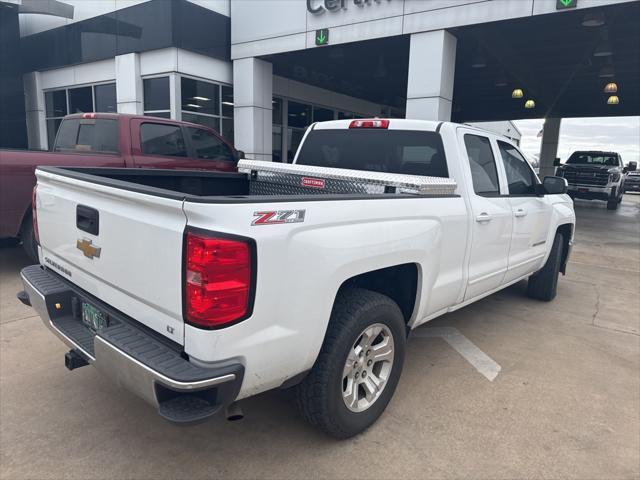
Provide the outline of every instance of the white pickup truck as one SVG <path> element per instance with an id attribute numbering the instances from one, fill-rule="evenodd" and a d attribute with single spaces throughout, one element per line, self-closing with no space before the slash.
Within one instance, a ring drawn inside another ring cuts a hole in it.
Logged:
<path id="1" fill-rule="evenodd" d="M 518 149 L 506 139 L 476 128 L 441 122 L 376 119 L 317 123 L 309 127 L 292 165 L 247 160 L 239 162 L 239 174 L 131 169 L 38 168 L 33 217 L 38 238 L 40 264 L 22 270 L 24 289 L 19 298 L 36 309 L 47 326 L 71 348 L 65 358 L 68 369 L 91 364 L 155 406 L 166 420 L 185 423 L 202 420 L 241 399 L 275 388 L 294 387 L 297 406 L 307 420 L 335 437 L 344 438 L 361 432 L 379 418 L 395 391 L 403 365 L 409 331 L 444 313 L 453 311 L 528 277 L 528 295 L 546 301 L 555 297 L 559 271 L 564 273 L 572 242 L 575 218 L 565 179 L 547 176 L 541 183 Z"/>

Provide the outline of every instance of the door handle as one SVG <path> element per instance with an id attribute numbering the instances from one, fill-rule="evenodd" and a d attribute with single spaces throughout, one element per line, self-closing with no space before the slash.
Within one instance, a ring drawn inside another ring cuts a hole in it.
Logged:
<path id="1" fill-rule="evenodd" d="M 492 216 L 485 212 L 483 212 L 477 216 L 476 217 L 476 221 L 480 223 L 483 223 L 488 222 L 492 220 Z"/>
<path id="2" fill-rule="evenodd" d="M 76 224 L 77 228 L 90 234 L 99 235 L 99 212 L 94 208 L 83 205 L 77 205 L 76 210 Z"/>
<path id="3" fill-rule="evenodd" d="M 515 210 L 514 215 L 516 217 L 523 217 L 527 215 L 527 211 L 525 209 L 519 208 Z"/>

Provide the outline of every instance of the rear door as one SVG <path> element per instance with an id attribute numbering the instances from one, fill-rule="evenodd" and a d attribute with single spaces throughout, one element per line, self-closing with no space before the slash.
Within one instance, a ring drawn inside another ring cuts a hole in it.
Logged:
<path id="1" fill-rule="evenodd" d="M 464 300 L 468 300 L 499 287 L 503 283 L 508 264 L 508 255 L 512 232 L 513 216 L 509 198 L 503 195 L 505 186 L 501 184 L 496 161 L 490 138 L 475 131 L 459 129 L 459 139 L 466 153 L 473 190 L 470 194 L 472 211 L 471 234 L 472 238 L 468 272 L 468 282 Z"/>
<path id="2" fill-rule="evenodd" d="M 39 170 L 36 204 L 41 247 L 40 259 L 41 263 L 81 288 L 141 323 L 181 344 L 183 339 L 182 300 L 182 245 L 186 219 L 182 209 L 182 200 L 134 192 Z"/>
<path id="3" fill-rule="evenodd" d="M 509 253 L 508 268 L 504 281 L 509 282 L 539 269 L 542 265 L 546 252 L 549 247 L 546 243 L 549 226 L 551 222 L 552 206 L 548 197 L 536 194 L 536 186 L 539 182 L 531 167 L 516 147 L 505 141 L 498 139 L 496 142 L 506 177 L 510 204 L 513 215 L 513 234 Z"/>

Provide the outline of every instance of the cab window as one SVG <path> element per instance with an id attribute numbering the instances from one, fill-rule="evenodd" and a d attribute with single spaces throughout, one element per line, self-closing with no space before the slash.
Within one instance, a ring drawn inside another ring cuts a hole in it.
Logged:
<path id="1" fill-rule="evenodd" d="M 196 158 L 206 160 L 222 160 L 233 161 L 234 157 L 230 148 L 218 137 L 212 133 L 206 130 L 193 127 L 189 127 L 186 129 L 190 139 Z"/>
<path id="2" fill-rule="evenodd" d="M 486 196 L 493 196 L 499 194 L 499 186 L 498 175 L 495 160 L 489 139 L 483 136 L 468 134 L 464 134 L 464 141 L 469 160 L 474 190 L 475 194 Z"/>
<path id="3" fill-rule="evenodd" d="M 535 195 L 536 191 L 535 186 L 537 182 L 533 171 L 526 160 L 514 146 L 502 141 L 497 141 L 504 166 L 508 183 L 509 195 Z"/>
<path id="4" fill-rule="evenodd" d="M 179 126 L 173 125 L 154 123 L 143 123 L 140 128 L 140 134 L 141 148 L 143 153 L 149 155 L 155 155 L 181 157 L 187 157 L 187 152 L 181 128 Z"/>

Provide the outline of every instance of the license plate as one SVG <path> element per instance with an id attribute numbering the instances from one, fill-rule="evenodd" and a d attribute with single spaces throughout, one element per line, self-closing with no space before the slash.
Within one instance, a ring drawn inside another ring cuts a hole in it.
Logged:
<path id="1" fill-rule="evenodd" d="M 589 189 L 585 188 L 579 188 L 578 191 L 581 192 L 589 192 Z"/>
<path id="2" fill-rule="evenodd" d="M 95 307 L 87 303 L 83 302 L 82 305 L 82 319 L 83 323 L 91 329 L 97 331 L 103 328 L 108 326 L 108 319 L 107 315 Z"/>

